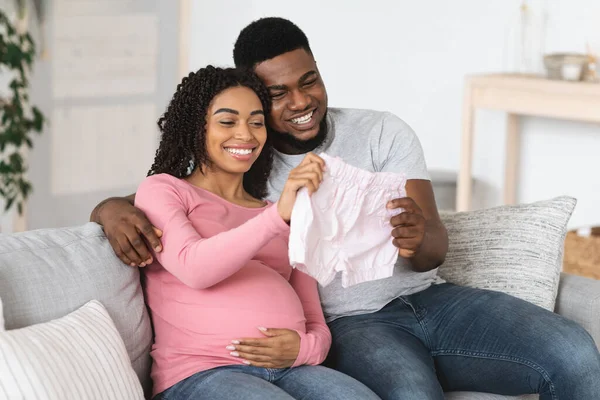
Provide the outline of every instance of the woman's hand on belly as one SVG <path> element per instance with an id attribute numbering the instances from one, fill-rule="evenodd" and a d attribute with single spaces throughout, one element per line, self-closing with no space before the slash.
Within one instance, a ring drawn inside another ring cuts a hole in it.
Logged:
<path id="1" fill-rule="evenodd" d="M 267 337 L 263 338 L 245 338 L 232 340 L 232 344 L 225 348 L 231 351 L 230 355 L 243 359 L 244 364 L 260 367 L 269 368 L 287 368 L 292 366 L 297 359 L 300 348 L 300 336 L 296 331 L 287 329 L 258 328 Z"/>

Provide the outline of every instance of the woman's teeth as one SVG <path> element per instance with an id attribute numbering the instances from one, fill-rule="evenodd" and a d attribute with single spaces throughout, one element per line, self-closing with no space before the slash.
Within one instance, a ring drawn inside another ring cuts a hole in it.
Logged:
<path id="1" fill-rule="evenodd" d="M 312 118 L 313 112 L 309 112 L 311 113 L 307 114 L 304 116 L 290 120 L 295 124 L 300 124 L 307 123 Z"/>
<path id="2" fill-rule="evenodd" d="M 233 154 L 242 155 L 247 155 L 251 153 L 252 153 L 252 149 L 247 149 L 229 148 L 225 148 L 226 150 L 227 151 Z"/>

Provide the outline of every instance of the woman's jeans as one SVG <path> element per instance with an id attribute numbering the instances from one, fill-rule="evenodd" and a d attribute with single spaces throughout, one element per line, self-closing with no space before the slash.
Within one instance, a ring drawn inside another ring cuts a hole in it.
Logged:
<path id="1" fill-rule="evenodd" d="M 241 365 L 234 365 L 221 367 L 199 372 L 180 382 L 156 396 L 154 400 L 267 400 L 289 400 L 293 399 L 314 400 L 380 400 L 373 392 L 361 383 L 352 378 L 337 371 L 321 366 L 301 366 L 293 368 L 279 369 L 272 369 Z"/>

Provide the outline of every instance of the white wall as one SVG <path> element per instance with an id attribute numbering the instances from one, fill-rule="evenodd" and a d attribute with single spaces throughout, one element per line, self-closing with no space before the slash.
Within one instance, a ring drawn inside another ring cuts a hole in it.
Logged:
<path id="1" fill-rule="evenodd" d="M 232 65 L 232 46 L 240 30 L 250 21 L 263 16 L 279 16 L 289 18 L 300 26 L 306 33 L 327 86 L 331 106 L 369 108 L 392 111 L 407 121 L 417 132 L 423 144 L 430 169 L 458 170 L 463 78 L 467 74 L 514 70 L 519 34 L 519 0 L 486 1 L 472 0 L 442 1 L 374 0 L 318 1 L 288 2 L 272 0 L 224 0 L 219 2 L 194 1 L 191 17 L 190 68 L 196 69 L 209 63 Z M 593 172 L 599 169 L 594 157 L 600 153 L 600 126 L 532 118 L 523 120 L 523 151 L 518 200 L 527 202 L 567 193 L 580 200 L 570 225 L 600 224 L 600 181 Z M 545 47 L 547 51 L 584 51 L 586 37 L 600 53 L 600 3 L 596 0 L 536 0 L 528 2 L 539 15 L 540 4 L 546 1 L 548 13 Z M 502 204 L 503 157 L 505 117 L 502 113 L 485 111 L 478 114 L 474 174 L 478 182 L 476 206 L 485 207 Z M 533 34 L 539 36 L 539 17 L 534 24 Z M 540 62 L 532 62 L 533 67 L 540 68 Z"/>
<path id="2" fill-rule="evenodd" d="M 171 95 L 178 81 L 178 3 L 171 0 L 130 0 L 121 2 L 100 0 L 88 0 L 78 5 L 79 9 L 96 9 L 95 14 L 89 10 L 82 13 L 95 16 L 140 15 L 157 13 L 158 47 L 156 89 L 146 93 L 124 93 L 120 95 L 110 95 L 89 93 L 84 97 L 58 97 L 53 91 L 53 68 L 59 57 L 56 30 L 55 7 L 68 5 L 66 0 L 49 0 L 48 5 L 48 15 L 45 30 L 48 59 L 36 61 L 31 87 L 32 100 L 46 115 L 48 122 L 44 133 L 35 139 L 34 146 L 29 158 L 30 166 L 29 176 L 33 186 L 33 193 L 28 203 L 27 228 L 32 229 L 79 225 L 88 221 L 90 213 L 96 204 L 107 197 L 131 194 L 137 189 L 137 183 L 125 187 L 119 183 L 138 176 L 141 182 L 145 174 L 138 175 L 138 170 L 123 168 L 122 174 L 126 179 L 114 176 L 114 188 L 103 186 L 89 190 L 57 191 L 53 182 L 59 180 L 63 182 L 71 177 L 81 177 L 81 171 L 88 173 L 92 182 L 97 182 L 113 172 L 107 166 L 110 162 L 127 166 L 123 159 L 123 148 L 119 147 L 112 154 L 101 153 L 105 158 L 94 165 L 81 166 L 77 174 L 66 171 L 65 176 L 57 176 L 57 152 L 53 149 L 62 145 L 60 138 L 65 136 L 68 132 L 60 130 L 56 110 L 73 110 L 79 107 L 93 107 L 100 110 L 104 107 L 123 106 L 156 103 L 156 115 L 150 115 L 147 120 L 152 129 L 143 131 L 148 135 L 155 135 L 155 123 Z M 119 146 L 123 143 L 122 137 L 136 134 L 125 124 L 115 120 L 113 129 L 108 129 L 103 138 L 105 142 L 95 147 L 106 149 L 106 143 Z M 126 148 L 130 163 L 134 162 L 146 169 L 150 167 L 153 152 L 148 152 L 139 148 Z M 87 124 L 81 124 L 81 140 L 96 140 L 86 128 Z M 120 67 L 118 56 L 105 61 L 118 72 Z M 97 155 L 92 153 L 94 146 L 82 146 L 91 160 L 98 160 Z M 92 117 L 88 124 L 94 124 Z M 110 175 L 106 180 L 110 182 Z"/>

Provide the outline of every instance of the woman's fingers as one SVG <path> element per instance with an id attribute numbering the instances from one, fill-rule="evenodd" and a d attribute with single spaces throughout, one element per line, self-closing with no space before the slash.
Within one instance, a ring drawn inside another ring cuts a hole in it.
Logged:
<path id="1" fill-rule="evenodd" d="M 272 358 L 268 356 L 254 354 L 242 352 L 240 351 L 234 351 L 230 353 L 232 356 L 236 357 L 253 362 L 272 362 Z"/>
<path id="2" fill-rule="evenodd" d="M 323 178 L 323 171 L 322 167 L 318 164 L 314 163 L 310 163 L 310 164 L 303 165 L 296 168 L 290 172 L 290 176 L 292 177 L 297 175 L 304 174 L 312 172 L 318 174 L 319 177 L 322 182 Z"/>
<path id="3" fill-rule="evenodd" d="M 271 358 L 274 353 L 271 347 L 250 346 L 242 345 L 230 345 L 226 347 L 229 350 L 236 351 L 241 354 L 241 353 L 246 354 L 252 354 L 258 356 L 265 356 Z"/>
<path id="4" fill-rule="evenodd" d="M 242 359 L 244 364 L 258 367 L 269 368 L 284 368 L 289 367 L 293 365 L 293 361 L 283 360 L 276 360 L 269 356 L 257 354 L 249 353 L 238 350 L 230 353 L 232 356 Z"/>
<path id="5" fill-rule="evenodd" d="M 317 176 L 308 174 L 306 174 L 301 176 L 290 179 L 289 181 L 292 186 L 292 190 L 296 191 L 303 187 L 306 187 L 310 193 L 314 193 L 318 188 L 320 183 Z"/>
<path id="6" fill-rule="evenodd" d="M 315 163 L 319 165 L 322 170 L 326 169 L 325 168 L 325 161 L 320 157 L 312 153 L 309 153 L 308 157 L 310 157 L 311 163 Z"/>
<path id="7" fill-rule="evenodd" d="M 289 179 L 293 182 L 295 182 L 298 189 L 303 186 L 298 186 L 298 184 L 303 183 L 307 180 L 310 180 L 315 188 L 315 190 L 319 187 L 323 179 L 323 173 L 320 169 L 317 164 L 312 164 L 312 166 L 306 166 L 308 167 L 301 170 L 295 171 L 290 174 Z"/>
<path id="8" fill-rule="evenodd" d="M 298 181 L 301 180 L 308 179 L 312 181 L 317 184 L 320 184 L 322 180 L 322 177 L 318 172 L 314 171 L 306 171 L 302 172 L 298 172 L 289 177 L 294 181 Z"/>
<path id="9" fill-rule="evenodd" d="M 287 223 L 291 217 L 291 208 L 293 207 L 298 190 L 305 186 L 310 194 L 316 192 L 323 180 L 323 169 L 325 164 L 323 159 L 313 154 L 308 154 L 298 167 L 293 169 L 290 173 L 281 196 L 278 202 L 278 210 L 280 215 Z"/>
<path id="10" fill-rule="evenodd" d="M 306 155 L 300 164 L 301 165 L 305 165 L 311 163 L 315 163 L 319 164 L 323 169 L 325 166 L 325 161 L 320 157 L 313 153 L 307 153 Z"/>
<path id="11" fill-rule="evenodd" d="M 288 179 L 293 186 L 293 190 L 297 190 L 306 186 L 310 193 L 314 193 L 318 188 L 323 179 L 323 169 L 325 164 L 323 159 L 311 153 L 309 153 L 305 158 L 300 165 L 291 171 Z"/>

